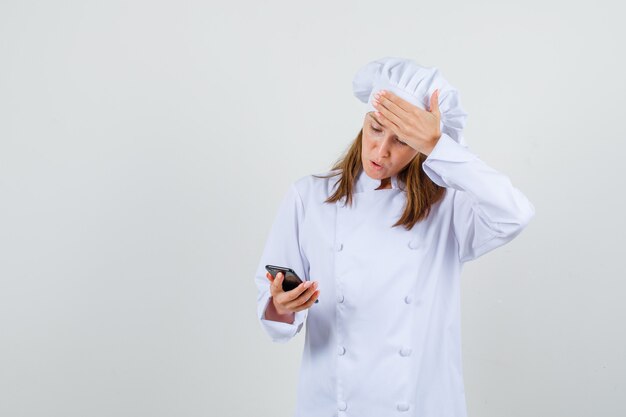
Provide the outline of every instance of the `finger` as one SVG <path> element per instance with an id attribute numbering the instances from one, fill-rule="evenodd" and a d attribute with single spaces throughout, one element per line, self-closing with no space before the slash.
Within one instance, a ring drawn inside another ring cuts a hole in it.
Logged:
<path id="1" fill-rule="evenodd" d="M 396 135 L 399 135 L 399 129 L 403 122 L 400 118 L 392 109 L 386 106 L 391 106 L 394 104 L 385 98 L 381 98 L 380 101 L 374 101 L 373 104 L 377 111 L 376 115 L 380 118 L 382 114 L 393 126 L 388 126 L 393 130 Z M 394 105 L 396 109 L 402 110 Z M 394 130 L 394 125 L 398 129 Z"/>
<path id="2" fill-rule="evenodd" d="M 380 93 L 381 97 L 389 101 L 400 110 L 406 113 L 411 112 L 415 106 L 411 103 L 405 100 L 393 93 L 389 91 L 385 90 L 381 90 Z M 423 109 L 417 108 L 421 111 Z"/>
<path id="3" fill-rule="evenodd" d="M 397 135 L 395 136 L 401 137 L 400 131 L 399 127 L 390 120 L 384 116 L 381 112 L 377 111 L 375 113 L 376 118 L 382 126 L 383 126 L 388 129 L 390 129 Z"/>
<path id="4" fill-rule="evenodd" d="M 289 303 L 295 300 L 304 292 L 310 287 L 304 285 L 311 281 L 307 281 L 302 283 L 295 288 L 286 292 L 286 296 L 287 297 L 283 298 L 285 304 L 292 305 L 296 306 L 299 303 Z"/>
<path id="5" fill-rule="evenodd" d="M 315 291 L 318 289 L 317 286 L 317 282 L 312 282 L 314 283 L 311 283 L 307 290 L 304 292 L 297 298 L 291 303 L 290 307 L 292 308 L 296 308 L 307 302 Z"/>
<path id="6" fill-rule="evenodd" d="M 312 295 L 307 302 L 296 308 L 294 311 L 300 311 L 311 307 L 319 297 L 320 290 L 316 290 Z"/>
<path id="7" fill-rule="evenodd" d="M 320 292 L 319 290 L 316 290 L 313 294 L 312 296 L 306 304 L 307 309 L 308 308 L 312 305 L 318 300 Z"/>
<path id="8" fill-rule="evenodd" d="M 268 272 L 266 272 L 266 278 L 271 282 L 273 282 L 275 278 Z"/>
<path id="9" fill-rule="evenodd" d="M 405 105 L 401 106 L 398 104 L 401 99 L 400 97 L 396 96 L 389 92 L 381 93 L 379 101 L 382 105 L 393 113 L 398 119 L 398 120 L 391 119 L 400 127 L 401 122 L 409 118 L 409 113 L 412 109 L 412 107 L 417 107 L 410 104 L 411 108 Z M 407 107 L 406 111 L 404 107 Z"/>
<path id="10" fill-rule="evenodd" d="M 440 89 L 438 89 L 432 94 L 430 102 L 430 112 L 438 116 L 440 115 L 439 104 L 439 95 Z"/>
<path id="11" fill-rule="evenodd" d="M 275 278 L 272 283 L 274 293 L 279 293 L 284 292 L 283 288 L 282 287 L 283 278 L 283 274 L 282 272 L 278 272 Z"/>

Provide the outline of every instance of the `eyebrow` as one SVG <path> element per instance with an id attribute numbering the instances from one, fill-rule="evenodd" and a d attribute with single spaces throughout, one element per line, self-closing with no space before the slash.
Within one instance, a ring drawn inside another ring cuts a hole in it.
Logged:
<path id="1" fill-rule="evenodd" d="M 383 126 L 373 115 L 373 113 L 368 113 L 368 116 L 372 118 L 375 122 L 382 126 Z M 397 135 L 395 137 L 399 140 L 401 141 L 401 139 L 399 139 Z"/>
<path id="2" fill-rule="evenodd" d="M 382 124 L 374 117 L 372 113 L 370 113 L 369 116 L 377 123 L 382 126 Z"/>

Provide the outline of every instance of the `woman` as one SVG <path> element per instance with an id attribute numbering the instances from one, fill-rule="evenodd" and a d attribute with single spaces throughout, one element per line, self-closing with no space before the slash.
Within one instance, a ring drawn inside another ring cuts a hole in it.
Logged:
<path id="1" fill-rule="evenodd" d="M 304 176 L 293 183 L 281 203 L 269 235 L 254 279 L 258 289 L 258 319 L 273 341 L 285 343 L 295 336 L 306 322 L 305 342 L 297 392 L 296 417 L 348 416 L 377 417 L 395 415 L 429 417 L 466 417 L 461 355 L 460 310 L 460 274 L 463 264 L 513 240 L 525 227 L 536 212 L 533 205 L 505 176 L 487 165 L 465 145 L 462 133 L 466 117 L 455 89 L 446 82 L 436 68 L 421 67 L 411 60 L 388 57 L 373 61 L 357 72 L 353 82 L 354 94 L 369 105 L 361 130 L 346 153 L 325 176 Z M 297 288 L 284 292 L 282 273 L 275 277 L 265 271 L 266 264 L 290 267 L 306 281 Z"/>

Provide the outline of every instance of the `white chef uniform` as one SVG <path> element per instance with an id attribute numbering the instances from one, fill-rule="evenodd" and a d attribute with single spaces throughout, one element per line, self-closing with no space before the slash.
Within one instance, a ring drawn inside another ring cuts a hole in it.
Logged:
<path id="1" fill-rule="evenodd" d="M 258 317 L 263 329 L 274 342 L 285 343 L 295 336 L 306 322 L 304 349 L 299 376 L 295 417 L 386 417 L 391 416 L 434 417 L 467 417 L 462 370 L 460 320 L 460 275 L 463 264 L 509 242 L 523 230 L 534 215 L 535 208 L 522 192 L 513 186 L 508 177 L 487 165 L 469 149 L 444 132 L 422 166 L 423 170 L 437 184 L 446 188 L 445 197 L 433 206 L 427 219 L 418 223 L 408 232 L 403 226 L 391 227 L 401 216 L 406 199 L 402 181 L 394 175 L 391 179 L 392 188 L 376 190 L 380 182 L 361 171 L 356 182 L 352 206 L 344 205 L 345 199 L 335 204 L 323 201 L 333 193 L 337 177 L 322 179 L 309 174 L 293 182 L 281 202 L 256 271 Z M 296 314 L 293 324 L 267 320 L 264 315 L 271 296 L 265 268 L 267 264 L 291 267 L 301 277 L 319 282 L 319 302 Z"/>

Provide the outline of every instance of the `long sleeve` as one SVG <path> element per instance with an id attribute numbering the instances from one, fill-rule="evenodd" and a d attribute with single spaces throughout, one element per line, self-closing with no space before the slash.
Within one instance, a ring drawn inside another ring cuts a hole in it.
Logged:
<path id="1" fill-rule="evenodd" d="M 293 183 L 292 184 L 279 205 L 278 212 L 271 227 L 255 276 L 255 283 L 258 291 L 257 302 L 257 315 L 264 330 L 274 342 L 285 343 L 295 336 L 302 328 L 308 313 L 308 309 L 295 312 L 295 318 L 292 324 L 265 319 L 265 313 L 268 303 L 271 302 L 270 282 L 265 275 L 267 271 L 264 266 L 268 264 L 292 268 L 303 280 L 308 279 L 309 263 L 301 249 L 299 234 L 304 216 L 304 205 Z"/>
<path id="2" fill-rule="evenodd" d="M 453 230 L 459 246 L 459 257 L 461 262 L 466 262 L 477 258 L 488 252 L 509 242 L 521 232 L 535 215 L 535 207 L 522 192 L 513 186 L 509 178 L 486 164 L 466 147 L 458 143 L 447 134 L 443 134 L 422 165 L 424 171 L 435 183 L 441 186 L 455 189 L 453 200 Z"/>

